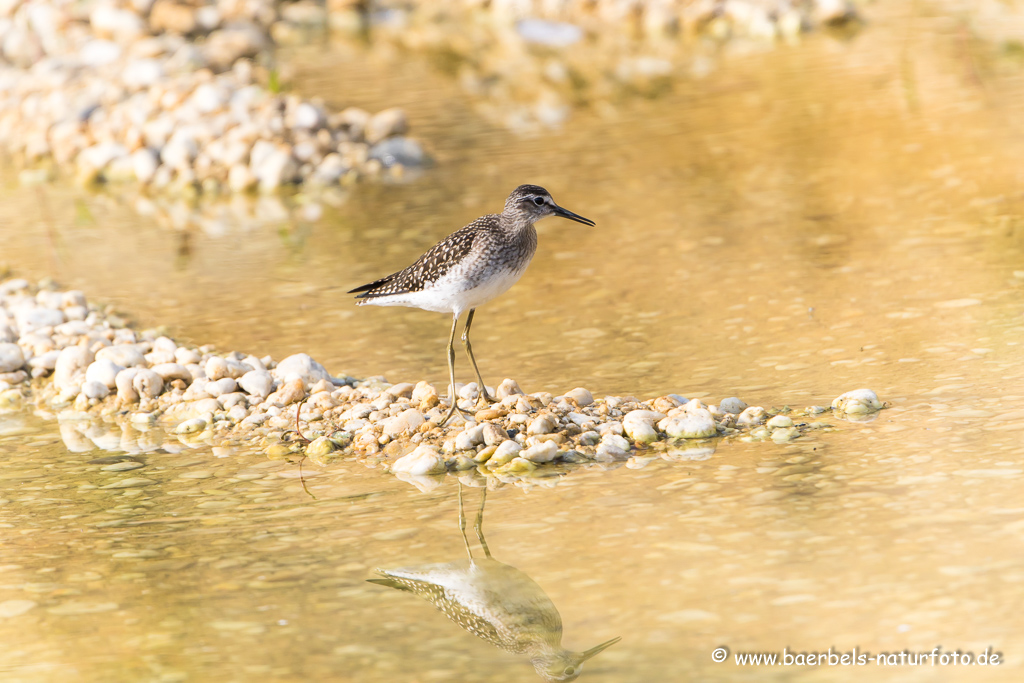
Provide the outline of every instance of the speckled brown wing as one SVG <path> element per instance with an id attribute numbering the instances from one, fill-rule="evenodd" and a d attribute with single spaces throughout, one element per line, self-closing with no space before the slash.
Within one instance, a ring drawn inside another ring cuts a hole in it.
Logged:
<path id="1" fill-rule="evenodd" d="M 424 599 L 444 614 L 448 618 L 465 630 L 499 648 L 514 654 L 522 654 L 526 649 L 512 637 L 503 637 L 498 628 L 482 617 L 474 613 L 465 606 L 452 598 L 444 587 L 425 581 L 389 576 L 383 579 L 369 579 L 368 582 L 410 592 Z"/>
<path id="2" fill-rule="evenodd" d="M 349 293 L 359 293 L 357 298 L 371 298 L 388 296 L 420 291 L 444 275 L 468 255 L 486 222 L 495 218 L 490 216 L 481 218 L 453 233 L 426 252 L 414 263 L 403 270 L 349 291 Z"/>

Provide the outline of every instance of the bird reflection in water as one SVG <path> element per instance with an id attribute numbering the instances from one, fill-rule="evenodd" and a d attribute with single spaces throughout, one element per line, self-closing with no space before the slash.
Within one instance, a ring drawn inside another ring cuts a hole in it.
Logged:
<path id="1" fill-rule="evenodd" d="M 508 652 L 527 657 L 545 681 L 573 681 L 579 676 L 586 661 L 619 641 L 617 637 L 583 652 L 572 652 L 561 647 L 562 623 L 558 610 L 539 585 L 523 572 L 493 559 L 482 531 L 483 513 L 486 496 L 485 488 L 474 527 L 486 558 L 474 560 L 467 534 L 461 482 L 459 488 L 459 525 L 469 558 L 446 563 L 376 570 L 383 578 L 368 581 L 412 593 L 426 600 L 465 630 Z"/>

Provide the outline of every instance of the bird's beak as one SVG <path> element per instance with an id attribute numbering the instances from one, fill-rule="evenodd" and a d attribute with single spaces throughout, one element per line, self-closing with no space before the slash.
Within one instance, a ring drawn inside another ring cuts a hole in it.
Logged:
<path id="1" fill-rule="evenodd" d="M 590 220 L 556 205 L 554 205 L 554 211 L 555 215 L 575 221 L 589 226 L 593 226 L 595 225 L 594 221 Z"/>
<path id="2" fill-rule="evenodd" d="M 584 662 L 588 660 L 621 640 L 621 637 L 616 637 L 612 639 L 594 647 L 586 651 L 581 654 L 580 663 Z"/>

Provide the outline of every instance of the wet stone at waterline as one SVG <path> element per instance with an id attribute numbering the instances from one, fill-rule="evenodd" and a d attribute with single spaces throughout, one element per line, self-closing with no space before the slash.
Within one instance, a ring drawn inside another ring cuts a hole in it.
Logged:
<path id="1" fill-rule="evenodd" d="M 25 404 L 59 420 L 63 441 L 73 453 L 98 447 L 132 454 L 209 446 L 223 448 L 242 443 L 255 444 L 274 460 L 306 456 L 321 466 L 339 458 L 360 457 L 425 490 L 437 485 L 436 474 L 469 471 L 506 482 L 543 475 L 547 469 L 620 462 L 639 469 L 659 456 L 667 461 L 707 458 L 718 438 L 788 443 L 813 430 L 832 429 L 822 409 L 766 409 L 730 396 L 717 405 L 671 393 L 645 401 L 632 397 L 595 397 L 581 386 L 557 396 L 547 392 L 525 393 L 512 378 L 487 389 L 499 402 L 485 406 L 475 383 L 455 386 L 459 407 L 475 417 L 467 423 L 441 426 L 447 408 L 435 388 L 427 382 L 390 384 L 382 380 L 335 377 L 309 355 L 298 352 L 276 363 L 271 357 L 183 346 L 168 337 L 127 327 L 75 291 L 63 292 L 12 278 L 0 284 L 0 331 L 9 341 L 0 345 L 6 371 L 0 375 L 0 404 L 11 410 Z M 870 389 L 860 389 L 836 398 L 831 418 L 864 420 L 885 406 Z M 155 483 L 145 476 L 128 476 L 101 486 L 105 489 L 135 489 Z M 125 460 L 106 464 L 104 471 L 128 473 L 144 465 Z"/>

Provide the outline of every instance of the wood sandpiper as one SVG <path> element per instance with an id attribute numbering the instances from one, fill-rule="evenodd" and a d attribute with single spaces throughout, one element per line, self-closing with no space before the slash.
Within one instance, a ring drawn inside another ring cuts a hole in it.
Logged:
<path id="1" fill-rule="evenodd" d="M 450 384 L 449 389 L 450 409 L 440 424 L 444 425 L 456 412 L 465 419 L 469 418 L 458 406 L 455 392 L 454 343 L 458 321 L 463 312 L 468 311 L 462 339 L 478 379 L 480 396 L 485 403 L 493 402 L 487 391 L 473 353 L 469 335 L 476 308 L 503 293 L 520 279 L 534 255 L 537 245 L 536 221 L 553 214 L 591 226 L 594 222 L 556 205 L 547 189 L 534 185 L 521 185 L 509 195 L 502 213 L 483 216 L 440 241 L 407 268 L 349 291 L 358 294 L 359 305 L 405 306 L 438 312 L 452 312 L 453 320 L 447 351 Z"/>

